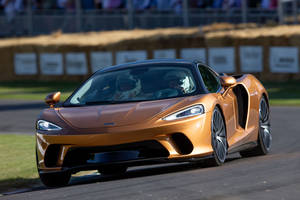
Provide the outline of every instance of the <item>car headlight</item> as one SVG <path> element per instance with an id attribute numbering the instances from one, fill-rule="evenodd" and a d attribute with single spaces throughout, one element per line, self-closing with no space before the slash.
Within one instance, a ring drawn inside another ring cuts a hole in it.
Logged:
<path id="1" fill-rule="evenodd" d="M 58 131 L 62 129 L 62 128 L 57 125 L 47 121 L 43 120 L 38 120 L 36 125 L 36 129 L 38 130 L 49 131 Z"/>
<path id="2" fill-rule="evenodd" d="M 193 116 L 200 115 L 204 113 L 204 106 L 200 104 L 201 105 L 196 105 L 180 111 L 170 115 L 162 119 L 168 121 L 179 119 L 180 119 Z"/>

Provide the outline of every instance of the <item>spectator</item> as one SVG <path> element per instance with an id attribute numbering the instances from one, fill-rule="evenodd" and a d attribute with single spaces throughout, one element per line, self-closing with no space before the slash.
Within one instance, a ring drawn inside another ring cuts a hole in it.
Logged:
<path id="1" fill-rule="evenodd" d="M 94 0 L 81 0 L 81 5 L 82 9 L 86 10 L 90 10 L 95 9 L 95 4 Z"/>
<path id="2" fill-rule="evenodd" d="M 241 8 L 241 4 L 242 4 L 241 0 L 230 0 L 229 3 L 230 7 L 233 8 Z"/>
<path id="3" fill-rule="evenodd" d="M 223 7 L 224 9 L 237 8 L 241 8 L 241 0 L 223 0 Z"/>
<path id="4" fill-rule="evenodd" d="M 216 9 L 222 8 L 223 4 L 223 0 L 214 0 L 213 4 L 213 8 L 218 8 Z"/>
<path id="5" fill-rule="evenodd" d="M 75 8 L 75 0 L 57 0 L 57 7 L 60 9 L 65 9 L 71 11 L 69 10 L 74 10 Z"/>
<path id="6" fill-rule="evenodd" d="M 262 2 L 261 7 L 267 9 L 270 7 L 270 0 L 262 0 Z"/>
<path id="7" fill-rule="evenodd" d="M 68 0 L 57 0 L 57 8 L 61 9 L 65 9 L 67 5 Z"/>
<path id="8" fill-rule="evenodd" d="M 157 2 L 155 1 L 157 0 L 133 0 L 133 7 L 137 10 L 142 10 L 149 9 L 155 7 L 156 7 Z"/>
<path id="9" fill-rule="evenodd" d="M 121 0 L 102 0 L 102 8 L 105 9 L 111 9 L 122 8 L 123 6 L 123 1 Z"/>
<path id="10" fill-rule="evenodd" d="M 170 4 L 172 9 L 177 13 L 180 13 L 182 10 L 182 1 L 180 0 L 171 0 L 171 4 Z"/>
<path id="11" fill-rule="evenodd" d="M 34 0 L 32 1 L 33 5 L 33 9 L 38 10 L 44 9 L 43 8 L 43 4 L 42 0 Z"/>
<path id="12" fill-rule="evenodd" d="M 160 11 L 169 11 L 171 8 L 171 4 L 170 0 L 157 0 L 157 10 Z"/>
<path id="13" fill-rule="evenodd" d="M 262 0 L 262 2 L 261 7 L 265 9 L 273 9 L 277 8 L 278 1 L 276 0 Z"/>
<path id="14" fill-rule="evenodd" d="M 24 8 L 23 5 L 23 0 L 1 0 L 1 4 L 4 8 L 4 10 L 6 17 L 7 22 L 7 26 L 6 30 L 12 35 L 15 35 L 16 33 L 15 20 L 15 16 L 17 12 L 22 12 Z"/>
<path id="15" fill-rule="evenodd" d="M 4 10 L 6 17 L 8 23 L 12 23 L 15 17 L 16 13 L 17 12 L 21 12 L 23 9 L 23 0 L 2 0 L 1 3 L 1 4 L 4 8 Z"/>
<path id="16" fill-rule="evenodd" d="M 43 0 L 42 7 L 42 8 L 47 10 L 51 9 L 55 9 L 56 7 L 56 0 Z"/>
<path id="17" fill-rule="evenodd" d="M 102 9 L 102 0 L 94 0 L 95 8 L 98 9 Z"/>
<path id="18" fill-rule="evenodd" d="M 211 8 L 213 6 L 214 0 L 198 0 L 197 5 L 199 8 Z"/>
<path id="19" fill-rule="evenodd" d="M 261 0 L 250 0 L 252 1 L 247 1 L 248 3 L 248 7 L 251 8 L 258 8 L 261 2 Z"/>
<path id="20" fill-rule="evenodd" d="M 270 9 L 276 9 L 278 5 L 278 0 L 271 0 L 270 7 Z"/>
<path id="21" fill-rule="evenodd" d="M 204 2 L 203 0 L 202 1 L 196 0 L 190 0 L 189 2 L 188 0 L 189 6 L 189 8 L 194 8 L 201 7 L 201 3 L 203 6 Z"/>

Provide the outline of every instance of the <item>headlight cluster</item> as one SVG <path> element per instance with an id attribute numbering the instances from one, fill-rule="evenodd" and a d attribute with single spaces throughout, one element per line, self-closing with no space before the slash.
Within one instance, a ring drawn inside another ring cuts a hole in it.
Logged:
<path id="1" fill-rule="evenodd" d="M 62 129 L 62 128 L 57 125 L 53 124 L 53 123 L 43 120 L 38 120 L 36 125 L 36 129 L 38 130 L 47 131 L 58 131 Z"/>
<path id="2" fill-rule="evenodd" d="M 180 119 L 193 116 L 200 115 L 204 113 L 204 106 L 200 104 L 201 105 L 196 105 L 183 110 L 170 115 L 162 119 L 168 121 L 179 119 Z"/>

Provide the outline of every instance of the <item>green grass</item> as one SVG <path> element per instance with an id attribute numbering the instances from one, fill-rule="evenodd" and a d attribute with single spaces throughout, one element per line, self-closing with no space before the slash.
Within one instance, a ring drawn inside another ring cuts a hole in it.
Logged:
<path id="1" fill-rule="evenodd" d="M 265 82 L 263 83 L 267 90 L 269 94 L 270 100 L 270 104 L 273 106 L 300 106 L 300 81 L 288 81 L 284 82 Z"/>
<path id="2" fill-rule="evenodd" d="M 6 99 L 11 100 L 15 99 L 22 100 L 43 100 L 49 93 L 57 91 L 61 91 L 62 93 L 61 101 L 65 100 L 80 84 L 80 82 L 54 81 L 49 82 L 43 81 L 16 81 L 14 82 L 0 82 L 0 99 Z M 273 106 L 279 105 L 284 106 L 300 106 L 300 81 L 288 81 L 284 82 L 263 82 L 269 93 L 270 97 L 270 104 Z"/>
<path id="3" fill-rule="evenodd" d="M 65 100 L 80 84 L 80 82 L 55 81 L 48 82 L 44 81 L 16 81 L 12 82 L 0 82 L 0 99 L 6 99 L 13 100 L 11 99 L 24 100 L 42 100 L 50 93 L 58 91 L 62 92 L 61 101 Z"/>
<path id="4" fill-rule="evenodd" d="M 0 168 L 0 193 L 5 192 L 30 185 L 30 184 L 39 183 L 39 181 L 36 167 L 35 154 L 35 136 L 6 134 L 0 134 L 0 161 L 1 159 Z"/>

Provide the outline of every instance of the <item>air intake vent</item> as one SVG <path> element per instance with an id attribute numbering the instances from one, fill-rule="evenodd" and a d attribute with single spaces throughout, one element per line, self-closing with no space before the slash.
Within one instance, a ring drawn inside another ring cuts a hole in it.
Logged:
<path id="1" fill-rule="evenodd" d="M 44 160 L 46 167 L 55 167 L 58 159 L 60 149 L 60 145 L 51 145 L 47 148 Z"/>
<path id="2" fill-rule="evenodd" d="M 193 144 L 191 142 L 184 134 L 180 133 L 174 133 L 176 134 L 172 134 L 171 138 L 174 144 L 175 144 L 175 148 L 178 153 L 183 155 L 190 154 L 193 150 Z"/>

